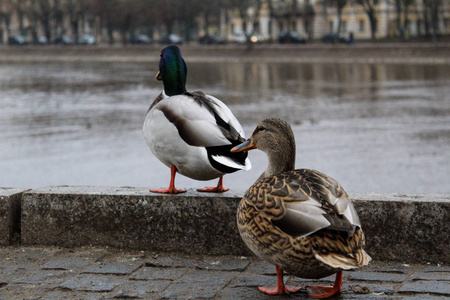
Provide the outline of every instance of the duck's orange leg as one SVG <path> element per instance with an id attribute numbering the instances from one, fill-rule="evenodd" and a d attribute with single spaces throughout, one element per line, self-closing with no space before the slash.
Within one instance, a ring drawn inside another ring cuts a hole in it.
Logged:
<path id="1" fill-rule="evenodd" d="M 285 286 L 283 279 L 283 270 L 277 264 L 276 268 L 277 274 L 277 286 L 275 287 L 257 287 L 260 291 L 270 295 L 274 295 L 287 294 L 298 292 L 301 288 L 302 287 L 297 287 Z"/>
<path id="2" fill-rule="evenodd" d="M 342 271 L 339 271 L 336 275 L 336 277 L 334 285 L 326 287 L 316 286 L 307 287 L 308 296 L 309 298 L 320 299 L 327 298 L 340 293 L 342 290 Z"/>
<path id="3" fill-rule="evenodd" d="M 149 190 L 152 192 L 159 193 L 167 193 L 174 194 L 186 192 L 187 191 L 182 189 L 180 190 L 175 188 L 174 181 L 175 181 L 175 177 L 177 170 L 178 169 L 174 166 L 171 166 L 171 175 L 170 184 L 168 188 L 166 189 L 153 189 Z"/>
<path id="4" fill-rule="evenodd" d="M 206 187 L 202 189 L 198 189 L 199 192 L 212 192 L 221 193 L 229 190 L 229 188 L 224 188 L 223 185 L 223 177 L 222 175 L 219 179 L 218 185 L 215 187 Z"/>

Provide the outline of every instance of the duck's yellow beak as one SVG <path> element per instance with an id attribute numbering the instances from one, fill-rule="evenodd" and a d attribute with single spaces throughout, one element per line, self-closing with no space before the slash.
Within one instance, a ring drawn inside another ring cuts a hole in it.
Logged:
<path id="1" fill-rule="evenodd" d="M 156 74 L 155 78 L 160 81 L 162 80 L 161 73 L 158 71 L 157 76 Z"/>
<path id="2" fill-rule="evenodd" d="M 237 152 L 248 151 L 254 149 L 256 149 L 256 147 L 253 143 L 251 139 L 248 139 L 248 140 L 236 146 L 229 151 L 233 152 Z"/>

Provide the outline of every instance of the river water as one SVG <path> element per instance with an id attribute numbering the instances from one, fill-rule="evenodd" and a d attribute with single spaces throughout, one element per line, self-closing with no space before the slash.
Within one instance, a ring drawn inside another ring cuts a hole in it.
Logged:
<path id="1" fill-rule="evenodd" d="M 424 64 L 329 64 L 249 62 L 188 62 L 188 91 L 200 89 L 221 99 L 228 104 L 249 136 L 259 120 L 269 116 L 279 116 L 292 124 L 297 140 L 296 168 L 313 168 L 324 172 L 335 178 L 349 192 L 450 193 L 450 65 Z M 170 170 L 155 159 L 147 147 L 140 131 L 147 109 L 162 88 L 162 83 L 154 79 L 158 63 L 118 62 L 37 62 L 33 63 L 0 63 L 0 186 L 33 188 L 42 186 L 67 185 L 133 186 L 155 188 L 169 186 Z M 267 161 L 263 152 L 255 150 L 249 153 L 254 169 L 225 176 L 224 184 L 239 193 L 248 188 L 265 168 Z M 176 181 L 177 188 L 193 188 L 215 185 L 216 181 L 200 182 L 178 175 Z"/>

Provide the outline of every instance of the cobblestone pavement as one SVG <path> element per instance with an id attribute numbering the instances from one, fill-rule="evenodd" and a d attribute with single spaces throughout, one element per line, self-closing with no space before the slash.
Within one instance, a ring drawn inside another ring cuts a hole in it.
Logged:
<path id="1" fill-rule="evenodd" d="M 147 251 L 122 251 L 113 249 L 90 247 L 73 249 L 50 247 L 0 247 L 0 299 L 164 299 L 187 298 L 195 299 L 204 298 L 237 299 L 275 299 L 284 298 L 307 299 L 305 289 L 293 295 L 283 296 L 267 296 L 259 292 L 256 287 L 260 285 L 273 285 L 276 281 L 275 268 L 269 264 L 252 258 L 240 257 L 199 257 L 164 254 Z M 373 262 L 370 266 L 358 271 L 344 273 L 344 284 L 343 293 L 333 299 L 450 299 L 450 266 L 406 264 L 381 262 Z M 334 281 L 334 276 L 328 277 L 320 281 L 306 280 L 286 276 L 289 284 L 299 285 L 303 287 L 319 283 L 326 284 Z"/>

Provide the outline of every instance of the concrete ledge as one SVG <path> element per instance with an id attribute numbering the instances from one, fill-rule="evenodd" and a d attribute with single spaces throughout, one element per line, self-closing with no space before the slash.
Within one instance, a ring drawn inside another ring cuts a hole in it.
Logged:
<path id="1" fill-rule="evenodd" d="M 450 195 L 442 194 L 427 195 L 423 194 L 408 195 L 402 194 L 350 194 L 355 203 L 366 236 L 368 253 L 375 259 L 382 260 L 394 260 L 403 262 L 436 263 L 450 263 L 450 257 L 449 245 L 450 241 Z"/>
<path id="2" fill-rule="evenodd" d="M 86 187 L 51 187 L 34 190 L 24 194 L 22 202 L 22 244 L 27 245 L 55 245 L 69 247 L 88 245 L 96 245 L 135 249 L 147 249 L 168 252 L 181 252 L 191 254 L 207 253 L 211 255 L 228 254 L 250 254 L 240 239 L 235 222 L 235 214 L 240 197 L 232 194 L 202 194 L 192 191 L 179 195 L 163 195 L 150 193 L 148 189 L 130 188 Z"/>
<path id="3" fill-rule="evenodd" d="M 0 188 L 0 245 L 3 246 L 12 244 L 15 240 L 20 241 L 20 211 L 21 197 L 25 189 L 15 188 Z"/>
<path id="4" fill-rule="evenodd" d="M 243 193 L 208 194 L 192 191 L 179 195 L 164 195 L 154 194 L 143 188 L 72 187 L 60 186 L 37 189 L 27 192 L 22 195 L 22 244 L 27 245 L 54 245 L 68 247 L 90 245 L 193 254 L 220 255 L 250 255 L 249 251 L 240 239 L 235 222 L 236 207 Z M 417 262 L 450 263 L 450 252 L 448 251 L 450 226 L 450 195 L 431 195 L 352 194 L 367 237 L 367 251 L 375 260 L 393 260 L 410 263 Z"/>

